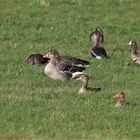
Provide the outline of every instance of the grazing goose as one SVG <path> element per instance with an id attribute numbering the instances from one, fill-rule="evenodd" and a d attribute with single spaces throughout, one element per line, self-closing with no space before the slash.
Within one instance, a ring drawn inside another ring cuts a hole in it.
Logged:
<path id="1" fill-rule="evenodd" d="M 88 75 L 85 74 L 81 74 L 80 77 L 77 77 L 76 80 L 81 80 L 83 83 L 81 89 L 79 91 L 80 94 L 85 93 L 93 93 L 101 90 L 101 88 L 92 88 L 88 87 L 88 83 L 89 79 Z"/>
<path id="2" fill-rule="evenodd" d="M 54 50 L 50 50 L 52 51 L 49 51 L 42 57 L 50 59 L 49 63 L 46 65 L 45 70 L 45 74 L 49 77 L 56 80 L 63 80 L 72 78 L 77 75 L 82 73 L 83 70 L 85 70 L 85 67 L 83 67 L 75 66 L 73 62 L 75 61 L 76 64 L 82 64 L 78 61 L 80 60 L 81 62 L 82 60 L 81 59 L 77 59 L 77 61 L 76 60 L 76 58 L 72 57 L 71 56 L 72 59 L 69 58 L 71 57 L 68 57 L 69 59 L 64 59 L 64 58 L 60 56 L 58 52 Z M 87 62 L 85 61 L 83 61 L 83 62 Z M 74 58 L 74 61 L 73 60 Z"/>
<path id="3" fill-rule="evenodd" d="M 102 47 L 103 41 L 104 43 L 104 38 L 102 30 L 98 27 L 97 27 L 95 31 L 92 33 L 91 32 L 90 39 L 92 43 L 91 43 L 93 47 L 91 50 L 91 55 L 97 59 L 105 58 L 109 58 L 109 57 L 106 52 L 106 50 Z"/>
<path id="4" fill-rule="evenodd" d="M 39 54 L 33 54 L 29 56 L 28 55 L 27 62 L 29 64 L 33 64 L 31 65 L 38 64 L 43 64 L 48 63 L 48 60 L 50 59 L 44 58 L 43 59 L 43 55 Z"/>
<path id="5" fill-rule="evenodd" d="M 131 58 L 133 63 L 140 64 L 140 52 L 137 52 L 137 45 L 136 41 L 130 41 L 128 44 L 128 46 L 130 46 L 132 50 L 131 53 Z"/>
<path id="6" fill-rule="evenodd" d="M 132 103 L 128 103 L 130 102 L 125 103 L 125 93 L 124 92 L 120 92 L 118 93 L 112 97 L 117 98 L 118 98 L 118 101 L 115 105 L 115 107 L 121 107 L 125 105 L 128 105 L 132 107 L 136 106 L 138 104 Z"/>
<path id="7" fill-rule="evenodd" d="M 90 41 L 92 46 L 95 46 L 97 43 L 98 40 L 99 47 L 100 45 L 101 47 L 104 42 L 104 37 L 102 29 L 100 27 L 96 27 L 96 28 L 90 35 Z"/>

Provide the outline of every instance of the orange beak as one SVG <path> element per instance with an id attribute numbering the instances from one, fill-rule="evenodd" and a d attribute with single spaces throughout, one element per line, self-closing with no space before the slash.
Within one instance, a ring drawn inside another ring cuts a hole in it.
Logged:
<path id="1" fill-rule="evenodd" d="M 48 53 L 44 55 L 43 58 L 48 58 L 49 60 L 49 56 Z"/>
<path id="2" fill-rule="evenodd" d="M 112 97 L 117 98 L 119 97 L 119 93 L 118 93 Z"/>

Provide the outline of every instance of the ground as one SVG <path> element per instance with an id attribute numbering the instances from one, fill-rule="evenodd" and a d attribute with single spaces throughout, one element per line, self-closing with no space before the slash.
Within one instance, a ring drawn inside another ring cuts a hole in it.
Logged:
<path id="1" fill-rule="evenodd" d="M 131 63 L 130 53 L 131 49 L 126 44 L 131 40 L 136 40 L 140 46 L 140 26 L 139 9 L 140 1 L 136 0 L 129 1 L 127 0 L 119 0 L 115 1 L 109 0 L 56 0 L 26 0 L 22 1 L 16 0 L 0 0 L 0 76 L 0 112 L 0 139 L 5 140 L 23 140 L 44 140 L 49 139 L 57 140 L 61 139 L 84 140 L 114 140 L 121 139 L 131 140 L 140 139 L 140 126 L 139 91 L 140 67 Z M 44 71 L 45 65 L 40 65 L 34 66 L 26 64 L 26 59 L 30 54 L 37 53 L 43 53 L 51 49 L 56 49 L 62 54 L 67 54 L 88 60 L 92 65 L 85 71 L 90 77 L 89 87 L 101 86 L 102 90 L 99 94 L 91 94 L 79 95 L 78 92 L 82 83 L 79 81 L 71 80 L 62 82 L 53 80 L 45 76 Z M 107 51 L 109 56 L 112 57 L 108 60 L 96 60 L 90 56 L 90 51 L 91 47 L 89 41 L 89 35 L 93 29 L 98 26 L 101 27 L 104 33 L 105 38 L 104 47 Z M 126 102 L 137 103 L 137 107 L 127 106 L 119 109 L 114 107 L 116 101 L 112 96 L 119 91 L 125 92 L 126 96 Z"/>

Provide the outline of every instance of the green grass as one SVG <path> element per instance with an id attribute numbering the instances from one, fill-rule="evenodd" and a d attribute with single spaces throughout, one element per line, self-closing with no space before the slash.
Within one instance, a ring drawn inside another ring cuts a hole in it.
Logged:
<path id="1" fill-rule="evenodd" d="M 130 56 L 130 50 L 126 44 L 131 40 L 137 40 L 140 47 L 140 26 L 139 9 L 140 1 L 136 0 L 104 0 L 47 0 L 26 0 L 22 1 L 18 0 L 0 0 L 0 76 L 0 139 L 5 140 L 17 139 L 24 140 L 39 140 L 54 139 L 58 140 L 66 139 L 85 140 L 89 139 L 100 140 L 131 140 L 140 139 L 140 111 L 139 107 L 140 97 L 139 93 L 140 67 L 133 65 L 128 65 L 131 61 Z M 100 94 L 90 95 L 79 95 L 78 91 L 81 86 L 81 82 L 72 80 L 63 82 L 59 81 L 55 81 L 46 77 L 44 73 L 44 66 L 33 66 L 27 65 L 25 61 L 28 55 L 35 53 L 43 53 L 50 49 L 56 49 L 62 54 L 68 54 L 91 61 L 91 65 L 86 71 L 91 78 L 89 85 L 94 87 L 101 86 L 102 90 Z M 92 29 L 99 25 L 104 30 L 105 41 L 104 46 L 108 52 L 108 54 L 112 56 L 110 60 L 103 60 L 99 61 L 91 58 L 90 54 L 89 35 Z M 127 106 L 120 109 L 114 108 L 115 101 L 112 96 L 118 91 L 125 91 L 127 102 L 137 103 L 137 107 L 131 107 Z"/>

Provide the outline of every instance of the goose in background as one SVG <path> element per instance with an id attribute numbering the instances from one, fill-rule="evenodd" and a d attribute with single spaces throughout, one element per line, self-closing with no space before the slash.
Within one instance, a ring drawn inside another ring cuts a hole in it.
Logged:
<path id="1" fill-rule="evenodd" d="M 113 96 L 113 97 L 118 99 L 118 101 L 115 105 L 115 107 L 122 107 L 127 105 L 133 107 L 137 105 L 138 104 L 132 103 L 127 102 L 126 104 L 125 100 L 126 96 L 125 98 L 125 93 L 124 92 L 120 92 Z"/>
<path id="2" fill-rule="evenodd" d="M 135 41 L 130 41 L 128 44 L 129 48 L 130 46 L 132 50 L 131 53 L 131 58 L 133 63 L 140 64 L 140 52 L 137 51 L 138 45 L 137 47 L 137 42 Z"/>
<path id="3" fill-rule="evenodd" d="M 97 27 L 94 32 L 91 33 L 90 36 L 91 45 L 93 46 L 91 50 L 91 55 L 97 59 L 106 58 L 110 58 L 107 54 L 106 50 L 102 47 L 104 41 L 104 37 L 103 32 L 101 28 Z"/>
<path id="4" fill-rule="evenodd" d="M 118 99 L 118 101 L 115 105 L 115 107 L 120 107 L 124 105 L 125 103 L 125 93 L 124 92 L 120 92 L 113 96 L 113 97 Z"/>

